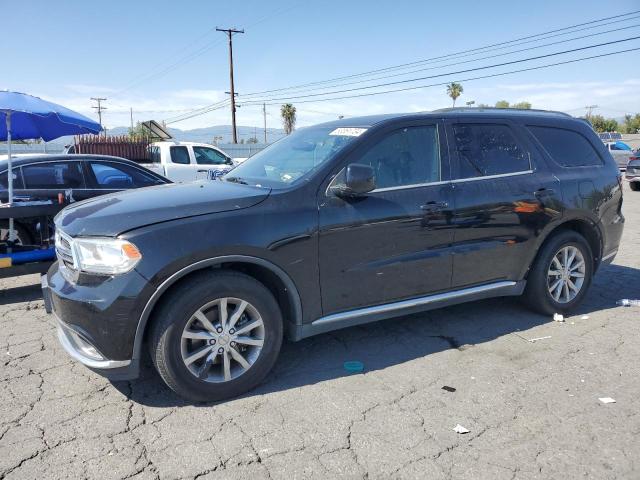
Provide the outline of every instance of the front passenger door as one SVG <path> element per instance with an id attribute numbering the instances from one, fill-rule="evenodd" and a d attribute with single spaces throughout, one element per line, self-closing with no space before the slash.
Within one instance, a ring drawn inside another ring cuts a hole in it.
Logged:
<path id="1" fill-rule="evenodd" d="M 449 248 L 454 233 L 450 224 L 451 194 L 447 152 L 444 134 L 440 125 L 435 123 L 412 125 L 380 133 L 351 154 L 340 168 L 352 163 L 371 165 L 375 172 L 376 189 L 360 198 L 344 199 L 334 196 L 327 190 L 321 192 L 319 211 L 319 261 L 323 311 L 325 315 L 362 307 L 386 303 L 448 289 L 450 285 L 452 264 Z M 339 173 L 332 182 L 342 181 Z"/>

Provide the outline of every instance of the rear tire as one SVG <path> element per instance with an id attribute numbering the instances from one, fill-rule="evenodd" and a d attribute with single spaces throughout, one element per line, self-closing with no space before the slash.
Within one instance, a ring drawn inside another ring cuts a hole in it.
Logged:
<path id="1" fill-rule="evenodd" d="M 630 182 L 629 185 L 632 191 L 640 191 L 640 182 Z"/>
<path id="2" fill-rule="evenodd" d="M 240 273 L 228 271 L 209 271 L 194 275 L 170 292 L 153 318 L 149 344 L 151 358 L 158 372 L 166 384 L 180 396 L 193 401 L 216 401 L 237 396 L 257 386 L 271 370 L 278 356 L 282 342 L 283 323 L 281 311 L 271 292 L 262 284 L 253 278 Z"/>
<path id="3" fill-rule="evenodd" d="M 559 233 L 548 239 L 542 247 L 529 273 L 523 299 L 530 309 L 545 315 L 570 312 L 582 302 L 590 286 L 594 270 L 593 254 L 589 245 L 583 236 L 574 231 L 567 230 Z M 563 263 L 569 264 L 568 268 Z M 563 256 L 567 251 L 567 257 Z"/>

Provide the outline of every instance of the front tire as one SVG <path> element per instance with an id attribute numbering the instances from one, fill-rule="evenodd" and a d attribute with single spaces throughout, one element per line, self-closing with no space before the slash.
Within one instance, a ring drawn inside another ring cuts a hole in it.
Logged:
<path id="1" fill-rule="evenodd" d="M 640 191 L 640 182 L 629 182 L 629 185 L 632 191 Z"/>
<path id="2" fill-rule="evenodd" d="M 283 330 L 282 314 L 274 297 L 265 286 L 251 277 L 240 273 L 228 271 L 210 271 L 197 274 L 182 283 L 165 298 L 153 320 L 149 344 L 151 358 L 158 372 L 166 384 L 180 396 L 193 401 L 216 401 L 237 396 L 257 386 L 271 370 L 278 356 L 282 342 Z"/>
<path id="3" fill-rule="evenodd" d="M 594 269 L 593 254 L 587 241 L 577 232 L 568 230 L 559 233 L 550 238 L 542 247 L 528 275 L 527 284 L 524 294 L 524 301 L 533 310 L 546 315 L 569 312 L 578 306 L 584 298 L 591 283 Z"/>

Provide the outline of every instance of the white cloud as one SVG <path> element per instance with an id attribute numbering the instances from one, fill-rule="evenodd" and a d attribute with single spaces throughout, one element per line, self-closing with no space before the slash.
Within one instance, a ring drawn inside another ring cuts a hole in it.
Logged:
<path id="1" fill-rule="evenodd" d="M 456 104 L 461 105 L 470 100 L 492 105 L 498 100 L 505 99 L 512 103 L 523 101 L 531 102 L 534 108 L 565 111 L 573 115 L 583 115 L 585 105 L 596 104 L 601 108 L 595 111 L 607 116 L 620 117 L 627 112 L 640 112 L 640 78 L 632 78 L 605 82 L 562 82 L 481 84 L 473 82 L 464 85 L 465 91 Z M 109 98 L 104 104 L 107 108 L 103 115 L 105 125 L 109 128 L 130 125 L 129 107 L 133 107 L 134 121 L 168 119 L 198 108 L 218 102 L 229 97 L 221 90 L 195 89 L 183 89 L 154 94 L 120 93 L 109 87 L 103 86 L 70 84 L 51 92 L 33 92 L 34 94 L 66 106 L 91 117 L 97 118 L 90 97 L 99 95 Z M 372 114 L 427 111 L 450 106 L 452 101 L 446 96 L 444 85 L 395 94 L 311 103 L 293 103 L 298 109 L 298 126 L 302 127 L 336 119 L 341 115 L 346 117 Z M 187 129 L 230 124 L 230 109 L 228 105 L 218 109 L 182 122 L 171 124 L 175 128 Z M 237 108 L 238 125 L 263 127 L 262 105 L 245 106 Z M 280 128 L 279 105 L 267 105 L 267 127 Z"/>

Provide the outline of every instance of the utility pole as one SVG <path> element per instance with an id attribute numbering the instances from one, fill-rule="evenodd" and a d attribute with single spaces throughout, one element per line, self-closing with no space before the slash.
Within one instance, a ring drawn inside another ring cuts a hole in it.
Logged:
<path id="1" fill-rule="evenodd" d="M 232 123 L 233 143 L 237 145 L 236 118 L 235 92 L 234 87 L 233 60 L 232 35 L 235 33 L 244 33 L 244 30 L 238 30 L 230 28 L 228 29 L 223 29 L 216 27 L 216 31 L 224 32 L 228 35 L 229 53 L 230 86 L 231 107 L 232 119 Z"/>
<path id="2" fill-rule="evenodd" d="M 131 106 L 130 108 L 130 115 L 131 131 L 133 132 L 134 127 L 133 118 L 133 110 Z"/>
<path id="3" fill-rule="evenodd" d="M 102 102 L 107 100 L 107 98 L 95 97 L 91 97 L 90 99 L 97 102 L 97 105 L 92 105 L 92 108 L 96 109 L 98 114 L 99 119 L 99 123 L 102 128 L 102 111 L 108 109 L 102 105 L 101 101 Z"/>
<path id="4" fill-rule="evenodd" d="M 589 106 L 585 106 L 585 108 L 587 111 L 586 117 L 588 120 L 591 116 L 593 108 L 594 109 L 598 108 L 598 105 L 587 105 Z"/>
<path id="5" fill-rule="evenodd" d="M 263 111 L 264 129 L 264 144 L 267 144 L 267 133 L 266 114 L 266 103 L 263 103 Z"/>

